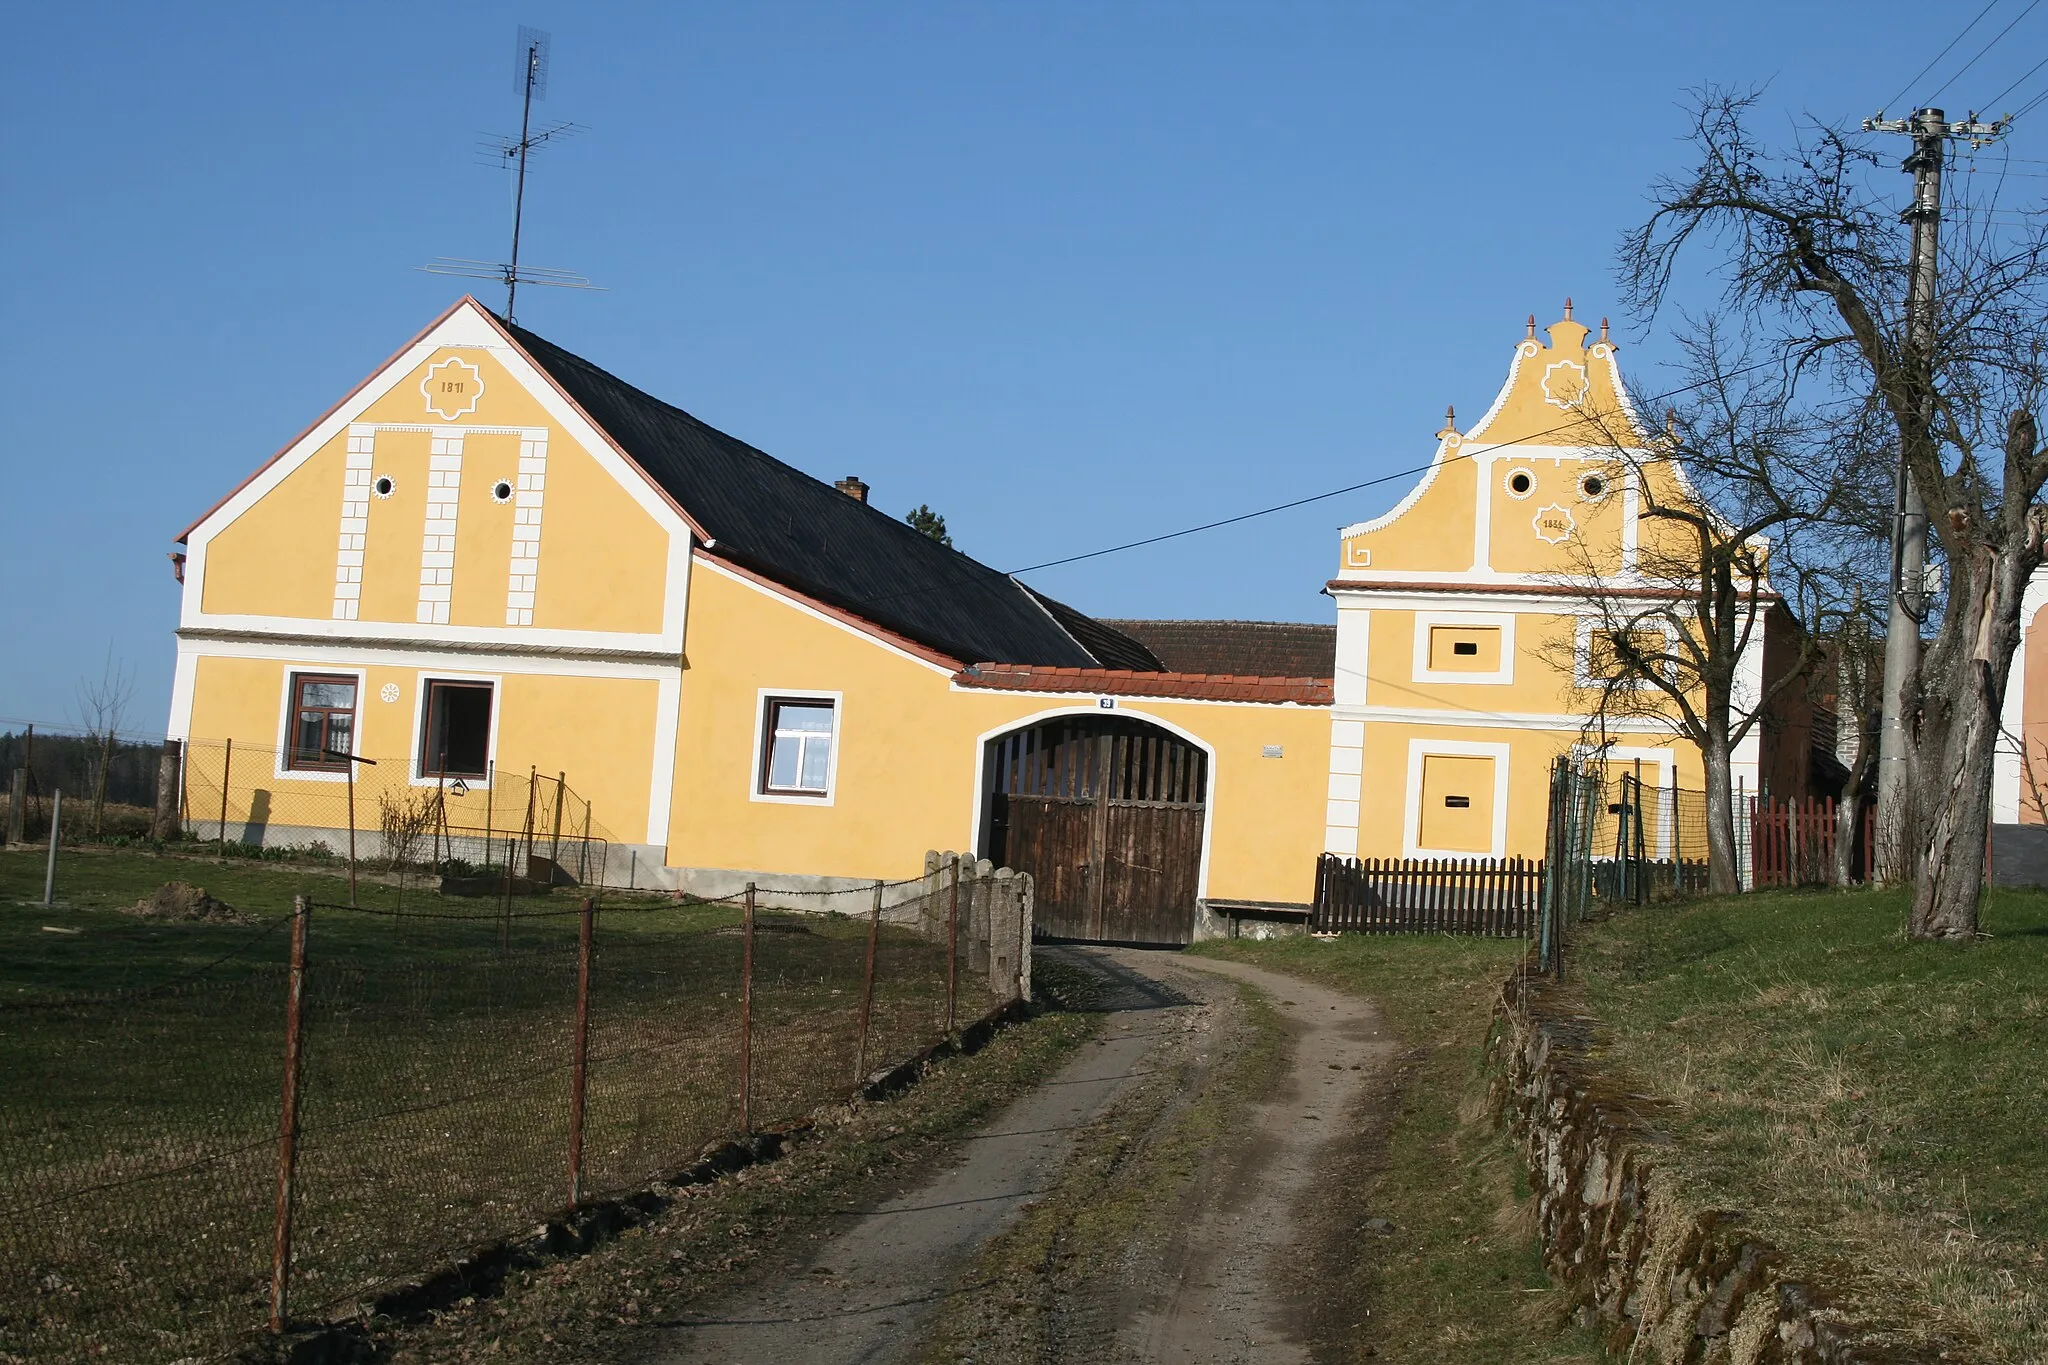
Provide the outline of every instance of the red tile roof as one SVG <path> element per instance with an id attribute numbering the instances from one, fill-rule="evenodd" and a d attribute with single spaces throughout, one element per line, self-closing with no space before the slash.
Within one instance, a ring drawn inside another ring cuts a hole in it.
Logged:
<path id="1" fill-rule="evenodd" d="M 1337 628 L 1332 624 L 1250 621 L 1244 620 L 1122 619 L 1101 622 L 1142 643 L 1166 670 L 1191 674 L 1331 678 L 1334 673 Z"/>
<path id="2" fill-rule="evenodd" d="M 1163 698 L 1329 706 L 1333 701 L 1332 679 L 1307 677 L 1258 677 L 1235 675 L 1153 672 L 983 663 L 955 674 L 955 681 L 963 687 L 1036 692 L 1158 697 Z"/>

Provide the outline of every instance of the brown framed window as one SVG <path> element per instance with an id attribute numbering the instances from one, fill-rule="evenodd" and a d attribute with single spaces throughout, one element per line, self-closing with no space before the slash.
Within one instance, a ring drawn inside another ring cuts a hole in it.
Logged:
<path id="1" fill-rule="evenodd" d="M 296 673 L 291 677 L 292 713 L 285 765 L 289 770 L 341 772 L 350 765 L 341 755 L 352 754 L 358 683 L 354 677 Z"/>
<path id="2" fill-rule="evenodd" d="M 423 701 L 424 711 L 419 768 L 419 776 L 479 779 L 489 776 L 490 742 L 495 688 L 490 682 L 428 679 L 425 684 Z"/>
<path id="3" fill-rule="evenodd" d="M 768 698 L 766 708 L 759 789 L 764 795 L 829 796 L 835 727 L 834 704 L 831 700 Z"/>

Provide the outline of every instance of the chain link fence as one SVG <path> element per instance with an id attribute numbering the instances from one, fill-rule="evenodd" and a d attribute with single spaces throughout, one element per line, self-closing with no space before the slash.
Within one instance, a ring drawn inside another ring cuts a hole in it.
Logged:
<path id="1" fill-rule="evenodd" d="M 376 911 L 303 898 L 231 933 L 219 956 L 173 979 L 104 994 L 45 994 L 25 987 L 0 1003 L 0 1361 L 203 1360 L 234 1354 L 267 1329 L 358 1316 L 383 1297 L 581 1205 L 645 1188 L 690 1167 L 723 1144 L 860 1095 L 877 1073 L 1029 994 L 1030 878 L 934 854 L 923 877 L 873 888 L 868 915 L 757 910 L 753 889 L 725 901 L 523 906 L 515 911 Z"/>

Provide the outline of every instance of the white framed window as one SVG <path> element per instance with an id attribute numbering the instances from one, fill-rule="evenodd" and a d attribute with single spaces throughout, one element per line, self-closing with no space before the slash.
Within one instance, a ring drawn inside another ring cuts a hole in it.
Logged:
<path id="1" fill-rule="evenodd" d="M 285 669 L 282 679 L 279 736 L 274 758 L 273 777 L 282 780 L 346 783 L 350 764 L 335 754 L 361 754 L 361 710 L 366 694 L 365 674 L 360 668 L 309 664 Z"/>
<path id="2" fill-rule="evenodd" d="M 409 781 L 414 786 L 433 786 L 459 779 L 473 790 L 489 784 L 494 775 L 502 677 L 490 675 L 424 671 L 416 675 L 415 694 L 418 700 L 414 712 Z"/>
<path id="3" fill-rule="evenodd" d="M 764 689 L 758 695 L 752 797 L 757 800 L 829 805 L 835 796 L 842 702 L 841 693 Z"/>
<path id="4" fill-rule="evenodd" d="M 1577 620 L 1575 629 L 1574 662 L 1575 685 L 1584 690 L 1599 690 L 1609 685 L 1608 675 L 1596 664 L 1596 645 L 1602 653 L 1614 649 L 1613 636 L 1618 631 L 1641 637 L 1640 646 L 1670 656 L 1664 667 L 1665 680 L 1675 682 L 1678 676 L 1677 649 L 1679 641 L 1677 627 L 1663 616 L 1648 616 L 1619 626 L 1598 616 L 1581 615 Z M 1619 684 L 1629 690 L 1639 690 L 1651 686 L 1650 681 L 1639 677 Z"/>

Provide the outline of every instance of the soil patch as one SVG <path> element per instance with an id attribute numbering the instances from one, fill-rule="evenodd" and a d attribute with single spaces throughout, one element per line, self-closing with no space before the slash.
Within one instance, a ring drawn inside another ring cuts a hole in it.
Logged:
<path id="1" fill-rule="evenodd" d="M 254 924 L 258 917 L 238 910 L 208 893 L 205 888 L 174 879 L 121 911 L 136 917 L 160 921 L 220 924 Z"/>

